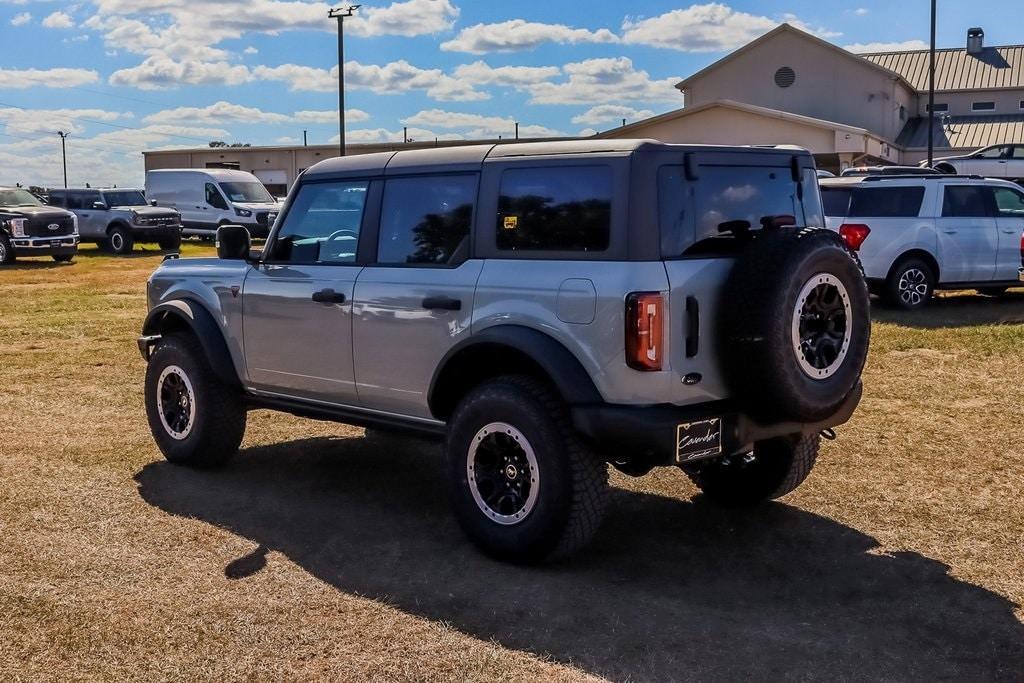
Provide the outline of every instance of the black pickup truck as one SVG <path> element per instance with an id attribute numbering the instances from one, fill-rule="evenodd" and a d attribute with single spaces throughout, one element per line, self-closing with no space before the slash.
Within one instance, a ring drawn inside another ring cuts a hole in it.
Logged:
<path id="1" fill-rule="evenodd" d="M 30 192 L 21 188 L 0 187 L 0 265 L 12 263 L 16 257 L 29 256 L 49 256 L 59 262 L 70 262 L 77 252 L 79 241 L 76 217 L 70 212 L 44 204 Z"/>

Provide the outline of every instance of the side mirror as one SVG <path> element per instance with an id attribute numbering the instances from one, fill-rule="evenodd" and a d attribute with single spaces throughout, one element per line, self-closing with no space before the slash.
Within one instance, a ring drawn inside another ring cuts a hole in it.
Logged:
<path id="1" fill-rule="evenodd" d="M 223 225 L 218 228 L 216 235 L 216 242 L 218 258 L 228 260 L 248 260 L 251 249 L 251 237 L 248 230 L 244 227 L 239 225 Z"/>
<path id="2" fill-rule="evenodd" d="M 148 201 L 149 205 L 155 207 L 158 205 L 157 200 L 153 199 Z"/>
<path id="3" fill-rule="evenodd" d="M 92 205 L 92 209 L 100 211 L 104 211 L 108 210 L 108 206 L 102 202 L 94 202 Z"/>

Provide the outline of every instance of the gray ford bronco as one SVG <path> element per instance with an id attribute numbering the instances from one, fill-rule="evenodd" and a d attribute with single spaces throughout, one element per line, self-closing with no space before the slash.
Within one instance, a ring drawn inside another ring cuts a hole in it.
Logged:
<path id="1" fill-rule="evenodd" d="M 110 252 L 118 255 L 132 253 L 135 242 L 156 242 L 162 250 L 179 250 L 181 238 L 181 220 L 179 212 L 173 209 L 157 207 L 146 200 L 143 190 L 129 188 L 87 189 L 56 189 L 50 191 L 48 203 L 72 211 L 78 218 L 79 232 L 83 241 L 94 242 Z"/>
<path id="2" fill-rule="evenodd" d="M 709 498 L 730 506 L 754 505 L 793 491 L 810 474 L 822 436 L 849 419 L 859 401 L 870 332 L 868 293 L 859 266 L 838 235 L 826 230 L 812 156 L 800 149 L 668 145 L 646 140 L 588 140 L 390 152 L 326 160 L 300 177 L 262 252 L 253 251 L 245 228 L 225 225 L 218 231 L 218 259 L 166 259 L 148 281 L 149 313 L 138 345 L 148 362 L 144 392 L 149 423 L 157 444 L 170 462 L 199 466 L 220 465 L 239 450 L 249 409 L 262 408 L 443 440 L 454 512 L 469 537 L 491 555 L 517 562 L 564 557 L 584 545 L 600 525 L 608 484 L 608 464 L 637 477 L 660 465 L 681 468 Z"/>

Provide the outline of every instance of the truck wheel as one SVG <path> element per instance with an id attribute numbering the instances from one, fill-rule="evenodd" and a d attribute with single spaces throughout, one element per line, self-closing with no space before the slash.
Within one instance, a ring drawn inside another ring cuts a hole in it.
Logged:
<path id="1" fill-rule="evenodd" d="M 820 437 L 817 433 L 780 437 L 756 443 L 751 452 L 730 456 L 707 462 L 699 468 L 688 472 L 691 479 L 709 498 L 729 507 L 740 507 L 751 506 L 786 495 L 796 489 L 809 475 L 815 463 L 820 448 Z"/>
<path id="2" fill-rule="evenodd" d="M 148 422 L 157 445 L 168 461 L 177 464 L 202 467 L 222 465 L 237 452 L 245 431 L 246 411 L 239 391 L 218 380 L 197 341 L 192 335 L 179 333 L 166 336 L 158 343 L 149 360 L 145 381 L 145 393 Z"/>
<path id="3" fill-rule="evenodd" d="M 449 482 L 455 514 L 468 537 L 484 551 L 500 559 L 516 562 L 534 562 L 565 557 L 585 546 L 599 527 L 605 509 L 608 483 L 607 465 L 586 447 L 572 428 L 566 407 L 546 385 L 528 377 L 506 376 L 487 382 L 470 391 L 458 405 L 450 421 L 446 449 Z"/>
<path id="4" fill-rule="evenodd" d="M 898 263 L 893 269 L 886 281 L 885 301 L 890 305 L 905 310 L 916 310 L 927 304 L 934 292 L 936 277 L 930 266 L 921 259 L 911 258 Z"/>
<path id="5" fill-rule="evenodd" d="M 724 343 L 721 364 L 731 392 L 745 412 L 761 420 L 818 421 L 833 415 L 856 388 L 867 356 L 871 326 L 868 291 L 861 270 L 834 232 L 817 229 L 774 229 L 761 231 L 738 258 L 729 277 L 722 298 L 721 337 Z"/>
<path id="6" fill-rule="evenodd" d="M 0 265 L 7 265 L 13 263 L 15 260 L 15 253 L 8 238 L 4 235 L 0 233 Z"/>
<path id="7" fill-rule="evenodd" d="M 52 256 L 54 261 L 60 263 L 69 263 L 73 261 L 74 256 L 69 254 L 64 255 L 56 255 Z"/>
<path id="8" fill-rule="evenodd" d="M 176 251 L 180 249 L 181 239 L 181 234 L 180 232 L 163 237 L 157 242 L 161 250 L 170 251 Z"/>
<path id="9" fill-rule="evenodd" d="M 108 234 L 106 245 L 111 253 L 122 255 L 131 253 L 134 245 L 134 241 L 130 230 L 122 226 L 115 226 Z"/>

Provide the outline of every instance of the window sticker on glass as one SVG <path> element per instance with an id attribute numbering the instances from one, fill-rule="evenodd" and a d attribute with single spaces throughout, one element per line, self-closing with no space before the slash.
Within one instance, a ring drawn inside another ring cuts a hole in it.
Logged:
<path id="1" fill-rule="evenodd" d="M 517 229 L 519 222 L 518 216 L 504 216 L 504 230 L 513 230 Z"/>

